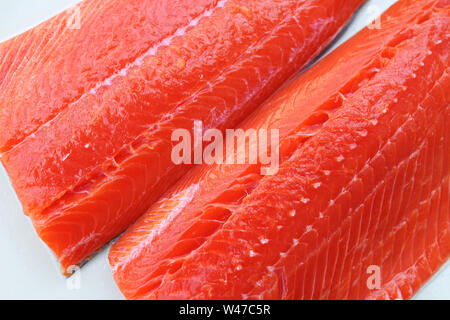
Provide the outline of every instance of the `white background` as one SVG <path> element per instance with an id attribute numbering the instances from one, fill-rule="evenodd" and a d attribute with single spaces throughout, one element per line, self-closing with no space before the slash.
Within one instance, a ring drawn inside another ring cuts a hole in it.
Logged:
<path id="1" fill-rule="evenodd" d="M 124 299 L 113 280 L 107 259 L 107 250 L 97 255 L 78 272 L 76 276 L 66 279 L 60 275 L 58 264 L 49 250 L 36 235 L 28 219 L 22 214 L 20 205 L 11 187 L 5 171 L 0 165 L 0 250 L 1 254 L 0 273 L 0 299 Z M 79 1 L 75 0 L 0 0 L 0 42 L 29 29 Z M 357 14 L 350 25 L 343 33 L 332 49 L 350 37 L 367 24 L 378 14 L 389 7 L 395 0 L 373 0 L 367 2 Z M 450 299 L 450 265 L 449 263 L 417 294 L 416 299 Z"/>

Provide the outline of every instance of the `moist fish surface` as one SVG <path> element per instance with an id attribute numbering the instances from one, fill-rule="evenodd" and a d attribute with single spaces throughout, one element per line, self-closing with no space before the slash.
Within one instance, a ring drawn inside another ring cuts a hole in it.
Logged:
<path id="1" fill-rule="evenodd" d="M 1 159 L 25 212 L 31 219 L 38 234 L 53 251 L 64 268 L 80 263 L 129 226 L 172 184 L 188 171 L 190 165 L 178 166 L 169 159 L 172 147 L 171 134 L 177 128 L 192 128 L 194 120 L 202 120 L 206 128 L 232 128 L 258 106 L 290 77 L 315 58 L 331 41 L 363 1 L 325 0 L 174 0 L 168 1 L 146 0 L 85 0 L 78 5 L 27 32 L 0 45 L 0 149 Z"/>
<path id="2" fill-rule="evenodd" d="M 261 176 L 261 164 L 198 166 L 172 188 L 112 246 L 109 257 L 115 280 L 127 299 L 408 299 L 448 260 L 450 253 L 450 130 L 450 92 L 449 69 L 450 1 L 400 0 L 380 18 L 380 28 L 366 28 L 269 99 L 239 127 L 246 129 L 280 129 L 280 168 L 274 175 Z"/>

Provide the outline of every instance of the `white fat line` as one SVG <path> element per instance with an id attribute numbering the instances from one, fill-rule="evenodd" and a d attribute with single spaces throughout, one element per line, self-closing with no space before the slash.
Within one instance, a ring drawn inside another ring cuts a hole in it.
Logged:
<path id="1" fill-rule="evenodd" d="M 150 48 L 143 54 L 132 62 L 127 64 L 125 67 L 103 81 L 99 83 L 93 88 L 90 91 L 91 94 L 96 94 L 98 90 L 103 87 L 110 86 L 115 79 L 121 76 L 125 77 L 129 72 L 133 68 L 141 66 L 144 62 L 145 58 L 151 56 L 155 56 L 159 48 L 171 45 L 174 38 L 182 36 L 186 34 L 187 30 L 191 27 L 197 26 L 200 20 L 205 17 L 210 17 L 216 9 L 224 7 L 229 0 L 220 0 L 215 7 L 207 10 L 197 17 L 192 20 L 188 25 L 178 28 L 175 33 L 163 39 L 159 42 L 154 45 Z"/>
<path id="2" fill-rule="evenodd" d="M 163 199 L 156 204 L 157 205 L 162 203 L 166 204 L 158 209 L 162 211 L 169 210 L 169 214 L 163 219 L 154 227 L 146 238 L 134 248 L 129 256 L 123 261 L 114 266 L 114 271 L 116 271 L 123 265 L 137 257 L 139 253 L 143 249 L 151 244 L 155 236 L 163 234 L 170 224 L 185 208 L 193 199 L 197 192 L 199 188 L 199 184 L 198 183 L 191 186 L 179 193 L 178 193 L 170 198 L 174 199 L 178 202 L 176 206 L 170 209 L 164 208 L 174 203 L 169 199 Z"/>
<path id="3" fill-rule="evenodd" d="M 220 0 L 215 7 L 207 10 L 192 20 L 188 25 L 179 28 L 171 35 L 163 39 L 148 49 L 145 53 L 138 57 L 132 62 L 128 63 L 126 66 L 104 80 L 98 83 L 89 91 L 81 95 L 76 101 L 69 103 L 68 107 L 69 107 L 77 103 L 83 99 L 89 94 L 95 95 L 100 88 L 111 86 L 114 80 L 120 77 L 124 77 L 128 75 L 131 69 L 141 66 L 144 62 L 145 58 L 152 56 L 155 56 L 159 48 L 170 45 L 173 41 L 174 38 L 185 35 L 188 29 L 197 25 L 202 18 L 212 16 L 213 12 L 219 8 L 223 8 L 229 0 Z M 49 126 L 61 116 L 66 107 L 51 119 L 44 123 L 33 132 L 13 147 L 10 149 L 13 149 L 21 145 L 30 138 L 35 137 L 36 133 L 42 129 Z"/>

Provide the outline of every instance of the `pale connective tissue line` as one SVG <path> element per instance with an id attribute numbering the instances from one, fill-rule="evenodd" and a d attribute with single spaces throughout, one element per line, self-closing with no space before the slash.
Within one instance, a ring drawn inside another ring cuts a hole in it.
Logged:
<path id="1" fill-rule="evenodd" d="M 197 25 L 202 18 L 206 17 L 210 17 L 216 9 L 224 7 L 229 0 L 221 0 L 214 8 L 207 10 L 197 17 L 192 20 L 185 26 L 179 28 L 171 35 L 163 39 L 151 47 L 143 54 L 137 58 L 132 62 L 128 63 L 125 67 L 103 81 L 97 84 L 90 92 L 92 94 L 96 94 L 97 90 L 102 87 L 109 86 L 112 84 L 113 80 L 120 76 L 125 77 L 129 72 L 133 68 L 141 66 L 144 62 L 145 58 L 152 56 L 155 56 L 159 48 L 163 47 L 168 46 L 172 43 L 174 38 L 185 35 L 188 29 Z"/>
<path id="2" fill-rule="evenodd" d="M 75 105 L 84 99 L 90 94 L 95 96 L 100 88 L 108 87 L 112 85 L 114 80 L 120 77 L 126 77 L 133 68 L 140 67 L 144 62 L 145 58 L 155 56 L 159 48 L 170 45 L 175 37 L 184 35 L 190 27 L 196 26 L 202 18 L 213 16 L 212 15 L 214 11 L 225 6 L 228 0 L 220 0 L 215 7 L 207 10 L 192 20 L 185 26 L 179 28 L 171 35 L 163 39 L 151 47 L 141 55 L 121 69 L 102 81 L 98 82 L 94 87 L 80 96 L 77 100 L 70 103 L 69 105 L 71 106 Z M 63 113 L 61 112 L 48 120 L 23 140 L 18 143 L 15 147 L 18 147 L 31 138 L 35 137 L 36 133 L 42 129 L 49 126 L 56 121 Z M 79 27 L 74 29 L 80 29 Z"/>

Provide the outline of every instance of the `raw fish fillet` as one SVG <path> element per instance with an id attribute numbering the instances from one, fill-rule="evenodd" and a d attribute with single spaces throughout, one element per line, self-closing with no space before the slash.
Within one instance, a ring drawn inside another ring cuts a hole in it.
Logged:
<path id="1" fill-rule="evenodd" d="M 241 125 L 243 129 L 280 129 L 280 169 L 275 175 L 261 176 L 260 165 L 214 165 L 197 167 L 166 194 L 110 248 L 110 261 L 116 282 L 127 299 L 385 299 L 410 298 L 450 256 L 450 83 L 449 78 L 450 54 L 450 1 L 400 0 L 381 17 L 381 29 L 365 29 L 273 96 Z"/>
<path id="2" fill-rule="evenodd" d="M 179 128 L 192 128 L 194 120 L 202 120 L 205 127 L 232 128 L 258 106 L 284 82 L 319 54 L 345 24 L 363 0 L 166 0 L 86 0 L 68 12 L 63 13 L 33 29 L 0 45 L 0 146 L 1 158 L 25 212 L 32 220 L 38 234 L 54 252 L 64 268 L 81 262 L 129 226 L 174 182 L 186 172 L 189 166 L 177 166 L 170 160 L 172 131 Z"/>

